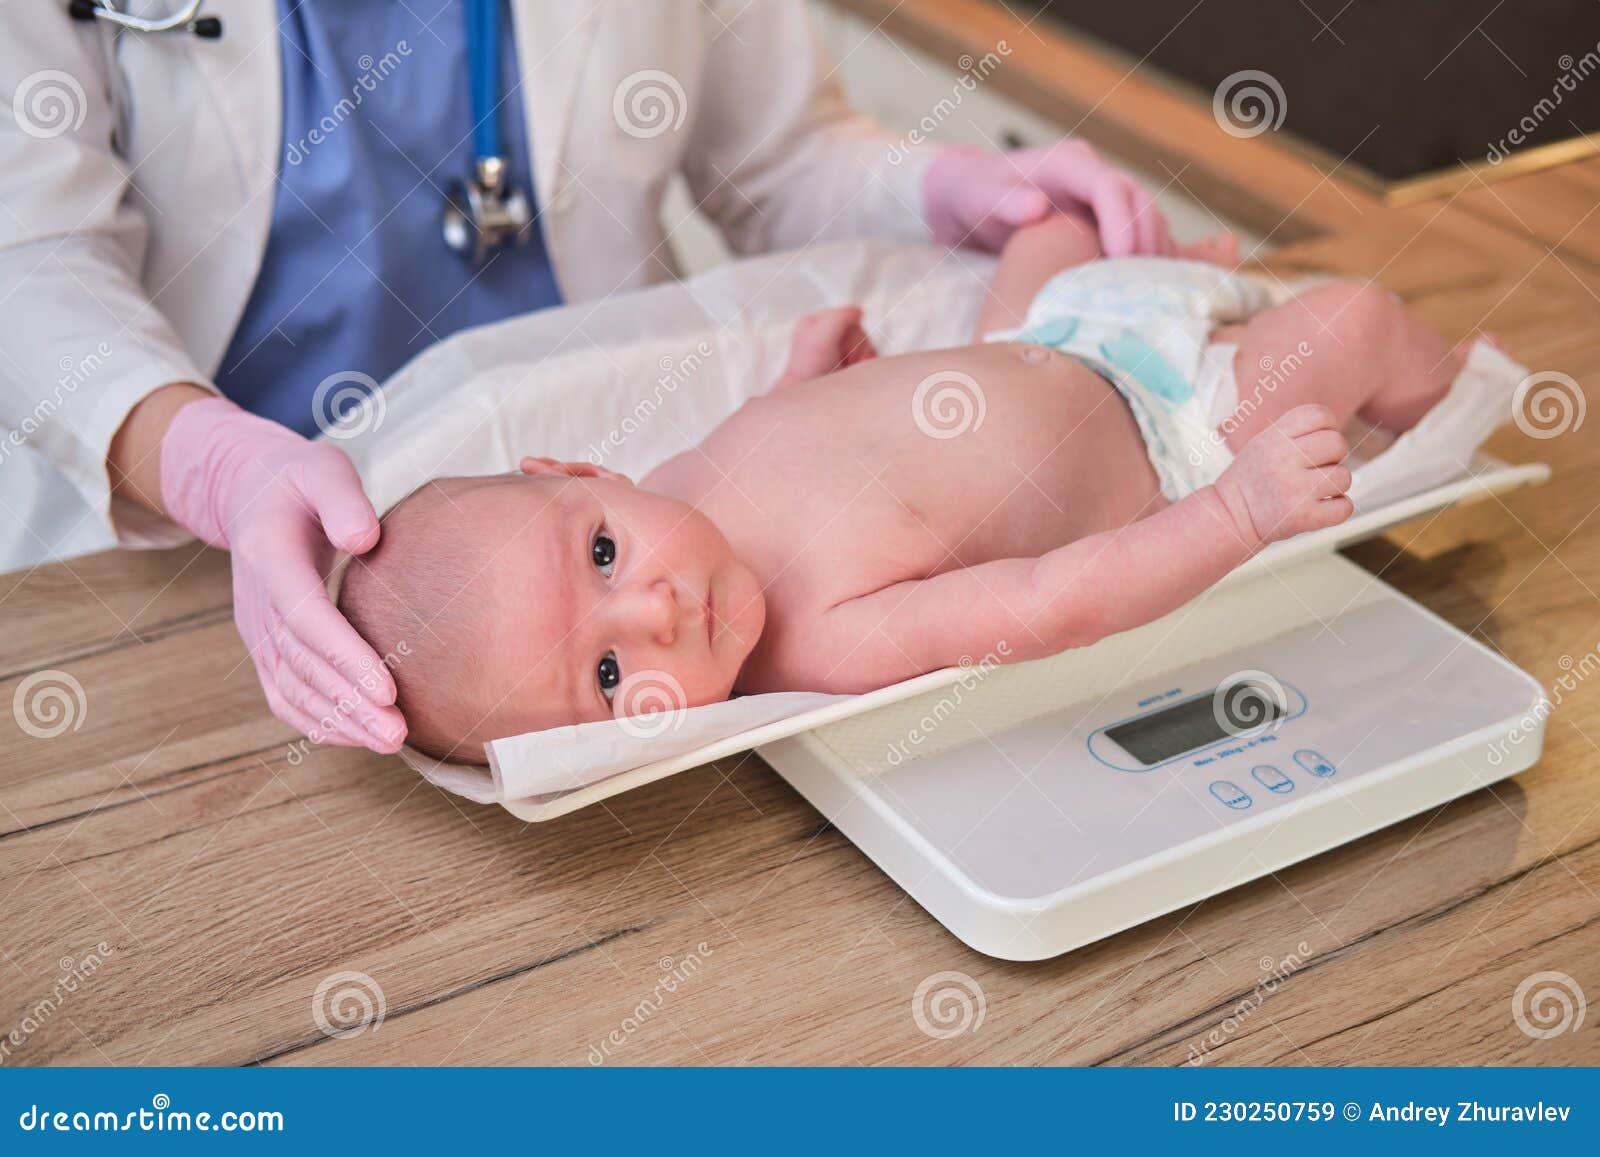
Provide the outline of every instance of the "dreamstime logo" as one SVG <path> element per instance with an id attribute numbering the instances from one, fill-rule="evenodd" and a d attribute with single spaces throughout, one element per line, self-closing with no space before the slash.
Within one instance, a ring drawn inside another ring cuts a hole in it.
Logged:
<path id="1" fill-rule="evenodd" d="M 1563 104 L 1566 96 L 1576 92 L 1580 84 L 1600 70 L 1600 42 L 1576 59 L 1570 54 L 1562 54 L 1556 62 L 1561 71 L 1551 87 L 1549 96 L 1541 97 L 1505 136 L 1489 145 L 1486 159 L 1492 165 L 1499 165 L 1516 147 L 1527 143 L 1544 122 Z"/>
<path id="2" fill-rule="evenodd" d="M 236 1110 L 230 1109 L 217 1113 L 173 1108 L 173 1099 L 163 1091 L 151 1096 L 149 1106 L 124 1111 L 102 1108 L 52 1111 L 50 1107 L 31 1104 L 18 1115 L 17 1125 L 24 1133 L 63 1134 L 219 1134 L 283 1133 L 286 1128 L 284 1113 L 280 1111 Z"/>
<path id="3" fill-rule="evenodd" d="M 316 725 L 305 737 L 292 741 L 286 750 L 286 761 L 292 766 L 299 766 L 308 755 L 311 745 L 321 743 L 324 737 L 337 733 L 343 722 L 353 717 L 356 710 L 367 702 L 359 693 L 355 695 L 342 695 L 333 705 L 333 710 L 316 719 Z M 359 664 L 360 672 L 355 681 L 359 691 L 376 692 L 380 683 L 375 674 L 376 666 L 369 658 L 363 658 Z M 411 655 L 412 651 L 408 640 L 401 640 L 392 651 L 385 653 L 381 659 L 382 666 L 392 671 L 398 668 L 403 659 Z"/>
<path id="4" fill-rule="evenodd" d="M 1226 438 L 1239 429 L 1260 407 L 1265 398 L 1271 395 L 1299 369 L 1315 351 L 1310 343 L 1302 340 L 1287 354 L 1280 359 L 1265 355 L 1259 358 L 1257 365 L 1260 372 L 1250 397 L 1241 399 L 1226 417 L 1190 448 L 1188 457 L 1192 465 L 1201 466 L 1214 454 L 1226 445 Z"/>
<path id="5" fill-rule="evenodd" d="M 314 390 L 312 401 L 313 418 L 320 431 L 330 439 L 343 440 L 354 438 L 375 430 L 381 425 L 386 415 L 386 398 L 379 384 L 369 375 L 356 371 L 340 371 L 328 376 Z"/>
<path id="6" fill-rule="evenodd" d="M 1000 39 L 993 50 L 976 60 L 969 54 L 963 54 L 957 61 L 959 74 L 948 95 L 943 97 L 902 137 L 891 145 L 887 158 L 891 165 L 898 165 L 910 156 L 914 148 L 925 143 L 938 129 L 963 103 L 966 95 L 975 92 L 981 83 L 988 79 L 1011 53 L 1008 41 Z"/>
<path id="7" fill-rule="evenodd" d="M 1233 674 L 1218 686 L 1212 697 L 1213 714 L 1218 726 L 1233 737 L 1249 737 L 1274 728 L 1288 715 L 1288 696 L 1282 684 L 1270 674 L 1255 670 L 1247 670 Z"/>
<path id="8" fill-rule="evenodd" d="M 1547 440 L 1580 428 L 1586 416 L 1586 396 L 1578 382 L 1569 375 L 1555 371 L 1545 371 L 1530 375 L 1517 386 L 1512 398 L 1513 422 L 1527 436 L 1541 440 Z"/>
<path id="9" fill-rule="evenodd" d="M 1011 653 L 1009 642 L 1001 639 L 992 651 L 976 662 L 969 656 L 962 656 L 959 662 L 960 673 L 951 689 L 923 712 L 902 737 L 891 742 L 885 752 L 886 763 L 895 767 L 912 758 L 916 749 L 932 736 L 943 723 L 958 711 L 968 694 L 972 693 L 985 678 L 1004 663 Z"/>
<path id="10" fill-rule="evenodd" d="M 0 438 L 0 464 L 9 458 L 13 450 L 23 446 L 45 426 L 71 395 L 105 364 L 113 353 L 111 345 L 102 339 L 92 351 L 80 358 L 62 354 L 57 363 L 59 374 L 50 393 L 38 398 L 31 411 L 23 415 L 20 420 L 13 419 L 13 428 L 5 430 Z"/>
<path id="11" fill-rule="evenodd" d="M 1294 951 L 1279 959 L 1264 955 L 1258 964 L 1264 976 L 1254 986 L 1250 994 L 1236 1002 L 1228 1014 L 1196 1044 L 1191 1044 L 1187 1065 L 1194 1066 L 1204 1064 L 1209 1053 L 1227 1042 L 1282 984 L 1304 964 L 1311 954 L 1311 946 L 1306 942 L 1301 940 Z"/>
<path id="12" fill-rule="evenodd" d="M 613 94 L 613 113 L 616 123 L 625 133 L 638 139 L 649 139 L 680 128 L 687 116 L 687 96 L 680 82 L 669 73 L 654 68 L 633 72 L 620 82 Z"/>
<path id="13" fill-rule="evenodd" d="M 1558 707 L 1586 681 L 1600 671 L 1600 646 L 1596 646 L 1576 660 L 1569 654 L 1562 654 L 1556 662 L 1562 673 L 1552 681 L 1550 694 L 1540 696 L 1531 709 L 1523 714 L 1502 738 L 1490 744 L 1487 760 L 1491 766 L 1498 767 L 1508 758 L 1513 748 L 1518 748 L 1530 737 L 1541 733 L 1544 722 Z"/>
<path id="14" fill-rule="evenodd" d="M 940 440 L 951 439 L 981 428 L 986 415 L 986 395 L 976 380 L 963 372 L 950 370 L 937 372 L 923 379 L 915 389 L 912 400 L 913 417 L 918 429 L 928 436 Z"/>
<path id="15" fill-rule="evenodd" d="M 1232 73 L 1219 84 L 1213 96 L 1213 114 L 1218 126 L 1231 136 L 1242 138 L 1252 138 L 1280 127 L 1286 115 L 1287 101 L 1284 90 L 1275 77 L 1263 71 L 1248 69 Z"/>
<path id="16" fill-rule="evenodd" d="M 316 120 L 301 138 L 286 142 L 285 160 L 288 165 L 297 166 L 305 161 L 312 149 L 325 141 L 362 106 L 365 96 L 375 92 L 382 81 L 386 80 L 413 51 L 407 40 L 400 39 L 392 50 L 375 60 L 370 54 L 363 54 L 356 60 L 361 72 L 350 87 L 348 95 L 340 98 L 328 112 Z"/>
<path id="17" fill-rule="evenodd" d="M 19 127 L 28 135 L 42 140 L 55 138 L 69 131 L 75 131 L 82 126 L 87 114 L 87 100 L 84 87 L 67 72 L 51 69 L 36 72 L 24 78 L 13 93 L 12 110 Z"/>
<path id="18" fill-rule="evenodd" d="M 311 1011 L 316 1026 L 326 1036 L 343 1039 L 360 1035 L 370 1027 L 373 1032 L 378 1031 L 386 1015 L 386 1002 L 384 993 L 377 981 L 368 974 L 357 971 L 340 971 L 327 976 L 317 987 L 313 995 Z"/>
<path id="19" fill-rule="evenodd" d="M 1511 999 L 1512 1017 L 1518 1028 L 1532 1039 L 1550 1039 L 1568 1032 L 1577 1032 L 1583 1023 L 1586 1011 L 1585 994 L 1576 980 L 1568 974 L 1557 971 L 1541 971 L 1526 977 L 1517 987 Z"/>
<path id="20" fill-rule="evenodd" d="M 643 740 L 656 738 L 681 725 L 688 706 L 686 693 L 680 682 L 670 674 L 660 670 L 645 670 L 626 676 L 617 686 L 613 699 L 618 715 L 617 722 L 626 735 Z"/>
<path id="21" fill-rule="evenodd" d="M 679 959 L 664 955 L 657 963 L 658 978 L 651 992 L 637 1003 L 622 1020 L 620 1024 L 598 1043 L 590 1046 L 587 1058 L 592 1066 L 602 1065 L 635 1033 L 644 1028 L 655 1015 L 662 1011 L 668 1000 L 697 975 L 705 962 L 715 951 L 705 942 L 699 942 L 695 948 Z"/>
<path id="22" fill-rule="evenodd" d="M 610 452 L 620 448 L 634 433 L 644 428 L 670 395 L 697 373 L 714 352 L 709 342 L 701 339 L 689 353 L 677 358 L 664 354 L 657 361 L 659 372 L 652 394 L 639 400 L 629 414 L 603 438 L 589 447 L 588 460 L 595 465 L 603 465 Z"/>
<path id="23" fill-rule="evenodd" d="M 106 961 L 116 950 L 106 942 L 101 941 L 94 948 L 83 953 L 81 957 L 63 956 L 59 962 L 59 972 L 49 993 L 26 1008 L 20 1022 L 0 1040 L 0 1064 L 7 1063 L 14 1051 L 22 1047 L 32 1035 L 46 1025 L 71 997 L 92 980 Z"/>
<path id="24" fill-rule="evenodd" d="M 929 975 L 917 986 L 911 1001 L 913 1019 L 920 1030 L 933 1039 L 944 1040 L 969 1032 L 976 1033 L 986 1017 L 986 999 L 982 988 L 974 978 L 960 971 L 943 971 Z"/>
<path id="25" fill-rule="evenodd" d="M 50 669 L 30 674 L 19 683 L 13 696 L 13 714 L 18 725 L 26 734 L 39 739 L 52 739 L 70 731 L 81 730 L 87 711 L 87 701 L 84 689 L 78 680 L 67 671 Z"/>

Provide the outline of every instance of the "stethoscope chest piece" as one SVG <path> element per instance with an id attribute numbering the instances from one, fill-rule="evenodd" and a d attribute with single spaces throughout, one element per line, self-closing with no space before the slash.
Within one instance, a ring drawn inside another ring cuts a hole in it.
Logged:
<path id="1" fill-rule="evenodd" d="M 442 230 L 445 243 L 454 252 L 468 257 L 475 263 L 482 263 L 496 250 L 525 242 L 532 219 L 532 211 L 526 195 L 508 183 L 505 158 L 487 155 L 476 160 L 472 174 L 467 180 L 454 182 L 447 196 L 442 215 Z"/>

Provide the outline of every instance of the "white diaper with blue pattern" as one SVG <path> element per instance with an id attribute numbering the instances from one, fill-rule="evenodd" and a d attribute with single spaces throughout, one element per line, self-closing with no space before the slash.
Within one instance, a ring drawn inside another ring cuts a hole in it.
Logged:
<path id="1" fill-rule="evenodd" d="M 1174 501 L 1216 480 L 1233 458 L 1216 429 L 1239 403 L 1232 365 L 1235 346 L 1209 341 L 1217 326 L 1240 322 L 1290 296 L 1266 279 L 1195 261 L 1137 257 L 1099 260 L 1065 270 L 1048 281 L 1036 295 L 1021 329 L 989 334 L 984 339 L 1039 343 L 1079 359 L 1112 382 L 1127 402 L 1137 422 L 1164 495 Z"/>

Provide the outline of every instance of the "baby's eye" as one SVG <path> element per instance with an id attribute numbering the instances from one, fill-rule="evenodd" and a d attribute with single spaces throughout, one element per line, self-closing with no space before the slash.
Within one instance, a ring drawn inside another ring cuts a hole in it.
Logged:
<path id="1" fill-rule="evenodd" d="M 616 556 L 616 546 L 613 539 L 602 531 L 596 535 L 591 548 L 591 557 L 596 568 L 606 577 L 610 577 Z"/>
<path id="2" fill-rule="evenodd" d="M 614 655 L 608 652 L 598 663 L 596 672 L 599 685 L 603 696 L 609 703 L 612 699 L 614 690 L 621 680 L 620 667 Z"/>

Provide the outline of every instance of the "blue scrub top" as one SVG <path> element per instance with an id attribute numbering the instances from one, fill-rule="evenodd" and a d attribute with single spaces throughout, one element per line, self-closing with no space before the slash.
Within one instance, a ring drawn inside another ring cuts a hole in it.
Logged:
<path id="1" fill-rule="evenodd" d="M 320 383 L 334 375 L 365 374 L 380 383 L 420 350 L 465 327 L 561 303 L 537 220 L 525 245 L 499 252 L 478 268 L 446 247 L 440 231 L 444 191 L 469 173 L 474 158 L 464 0 L 437 0 L 412 8 L 389 0 L 279 0 L 283 78 L 283 144 L 267 249 L 255 286 L 215 381 L 239 405 L 311 436 L 319 429 L 312 401 Z M 502 0 L 501 136 L 512 180 L 536 206 L 509 6 Z"/>

